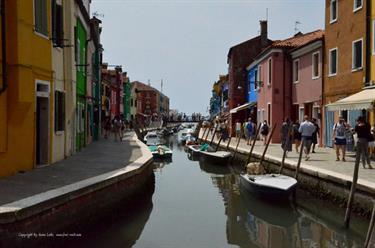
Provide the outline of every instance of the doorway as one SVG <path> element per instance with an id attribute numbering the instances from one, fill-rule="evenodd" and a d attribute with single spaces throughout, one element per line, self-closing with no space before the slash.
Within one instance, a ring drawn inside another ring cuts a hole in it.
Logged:
<path id="1" fill-rule="evenodd" d="M 50 116 L 49 109 L 50 105 L 49 100 L 49 83 L 37 82 L 36 95 L 36 161 L 36 165 L 45 165 L 49 163 L 49 114 Z"/>

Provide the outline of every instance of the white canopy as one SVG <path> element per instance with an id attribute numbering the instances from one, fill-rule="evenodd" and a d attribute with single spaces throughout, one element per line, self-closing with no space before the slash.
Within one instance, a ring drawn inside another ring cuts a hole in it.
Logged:
<path id="1" fill-rule="evenodd" d="M 250 108 L 250 107 L 255 105 L 257 103 L 255 102 L 250 102 L 252 103 L 247 103 L 235 108 L 231 109 L 230 112 L 232 114 L 236 113 L 242 110 Z"/>
<path id="2" fill-rule="evenodd" d="M 342 99 L 336 102 L 326 105 L 328 111 L 335 111 L 350 110 L 354 110 L 371 109 L 374 107 L 375 97 L 375 88 L 371 88 L 373 89 L 366 89 L 359 92 L 348 97 Z"/>

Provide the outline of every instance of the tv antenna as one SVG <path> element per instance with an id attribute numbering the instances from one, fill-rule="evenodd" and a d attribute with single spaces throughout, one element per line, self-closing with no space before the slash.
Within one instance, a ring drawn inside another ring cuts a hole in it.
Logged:
<path id="1" fill-rule="evenodd" d="M 301 25 L 301 22 L 297 21 L 295 21 L 295 27 L 294 30 L 296 35 L 299 31 L 300 33 L 299 27 L 298 29 L 298 25 Z"/>
<path id="2" fill-rule="evenodd" d="M 104 18 L 104 14 L 100 13 L 97 11 L 95 11 L 95 13 L 94 11 L 92 15 L 96 17 Z"/>

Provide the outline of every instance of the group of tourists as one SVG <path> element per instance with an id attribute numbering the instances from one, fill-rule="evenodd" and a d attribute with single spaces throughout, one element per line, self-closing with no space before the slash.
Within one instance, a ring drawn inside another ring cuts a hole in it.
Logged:
<path id="1" fill-rule="evenodd" d="M 374 146 L 374 135 L 371 130 L 371 126 L 367 123 L 365 118 L 361 116 L 358 118 L 354 129 L 348 124 L 341 115 L 338 122 L 333 125 L 332 134 L 332 138 L 336 152 L 336 161 L 346 161 L 346 151 L 348 150 L 353 151 L 355 146 L 357 164 L 362 160 L 362 164 L 365 169 L 367 167 L 372 170 L 369 154 L 369 146 Z M 293 142 L 295 145 L 295 150 L 298 154 L 299 149 L 304 149 L 305 157 L 306 161 L 310 159 L 310 153 L 315 153 L 316 146 L 318 143 L 318 137 L 320 134 L 320 129 L 316 119 L 310 119 L 308 116 L 304 116 L 304 120 L 301 124 L 297 121 L 293 123 L 288 119 L 285 120 L 281 129 L 281 148 L 286 151 L 286 154 L 291 151 Z M 356 139 L 354 139 L 354 135 L 356 135 Z M 303 147 L 300 147 L 302 142 Z"/>
<path id="2" fill-rule="evenodd" d="M 115 116 L 112 120 L 109 116 L 104 119 L 102 127 L 103 127 L 104 138 L 107 139 L 113 132 L 114 137 L 114 141 L 118 141 L 119 140 L 121 142 L 123 138 L 123 134 L 126 128 L 127 130 L 128 126 L 128 122 L 118 115 L 119 116 Z"/>

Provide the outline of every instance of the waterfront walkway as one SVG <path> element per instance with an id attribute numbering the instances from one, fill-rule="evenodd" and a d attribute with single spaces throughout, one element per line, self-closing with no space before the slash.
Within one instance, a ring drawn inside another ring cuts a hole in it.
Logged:
<path id="1" fill-rule="evenodd" d="M 347 153 L 346 162 L 340 161 L 336 161 L 336 154 L 334 149 L 328 148 L 316 147 L 316 153 L 310 155 L 310 160 L 306 161 L 302 158 L 301 168 L 307 169 L 311 171 L 316 171 L 317 173 L 336 177 L 348 181 L 352 181 L 354 169 L 355 157 L 355 153 Z M 368 169 L 364 169 L 361 164 L 359 172 L 359 178 L 358 183 L 372 189 L 375 193 L 375 169 Z M 281 162 L 283 152 L 280 144 L 270 144 L 265 158 Z M 288 153 L 288 156 L 285 161 L 286 164 L 296 164 L 298 160 L 299 154 L 294 149 L 294 144 L 293 147 L 293 151 Z M 257 156 L 261 156 L 265 147 L 262 141 L 257 141 L 253 153 Z M 239 152 L 244 153 L 249 153 L 251 146 L 247 145 L 245 140 L 242 139 L 239 146 Z M 237 144 L 237 139 L 233 137 L 230 146 L 234 150 Z M 212 137 L 211 132 L 207 140 L 210 142 Z M 220 146 L 226 146 L 227 142 L 222 142 Z M 203 134 L 203 128 L 200 133 L 200 138 Z M 214 143 L 218 143 L 218 139 L 215 139 Z M 375 168 L 375 162 L 373 162 L 373 167 Z"/>
<path id="2" fill-rule="evenodd" d="M 102 139 L 89 145 L 76 154 L 64 160 L 51 165 L 38 168 L 30 171 L 5 178 L 0 180 L 0 206 L 9 203 L 13 202 L 52 190 L 56 189 L 78 182 L 104 174 L 122 168 L 140 158 L 142 154 L 140 147 L 134 139 L 134 132 L 127 132 L 122 142 L 115 142 L 112 137 L 109 139 Z"/>

